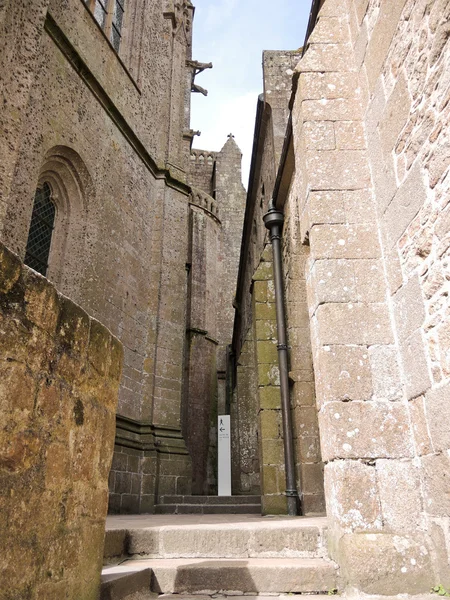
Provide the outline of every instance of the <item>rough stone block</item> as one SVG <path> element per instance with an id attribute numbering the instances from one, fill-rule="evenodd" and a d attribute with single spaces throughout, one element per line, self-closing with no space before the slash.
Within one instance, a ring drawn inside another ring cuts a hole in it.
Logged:
<path id="1" fill-rule="evenodd" d="M 348 98 L 356 99 L 355 86 L 355 77 L 353 73 L 337 72 L 301 72 L 299 79 L 299 92 L 298 96 L 302 101 L 307 100 L 336 99 Z"/>
<path id="2" fill-rule="evenodd" d="M 430 437 L 426 413 L 425 415 L 424 397 L 421 396 L 410 401 L 409 401 L 408 405 L 415 446 L 417 455 L 421 456 L 432 452 L 431 438 Z"/>
<path id="3" fill-rule="evenodd" d="M 262 440 L 279 439 L 280 437 L 280 417 L 281 419 L 280 411 L 276 410 L 262 410 L 260 413 L 260 431 Z"/>
<path id="4" fill-rule="evenodd" d="M 24 273 L 25 294 L 26 316 L 39 327 L 52 335 L 55 331 L 59 315 L 59 298 L 56 290 L 52 284 L 45 278 L 32 271 L 27 269 Z"/>
<path id="5" fill-rule="evenodd" d="M 405 380 L 407 398 L 409 399 L 417 397 L 426 391 L 431 386 L 431 381 L 428 362 L 425 353 L 422 331 L 418 330 L 404 341 L 400 343 L 400 352 Z"/>
<path id="6" fill-rule="evenodd" d="M 280 376 L 279 371 L 278 362 L 275 364 L 258 364 L 258 381 L 261 386 L 269 386 L 267 385 L 280 386 Z"/>
<path id="7" fill-rule="evenodd" d="M 291 402 L 293 407 L 300 406 L 315 406 L 315 386 L 313 382 L 307 381 L 294 381 L 291 391 Z"/>
<path id="8" fill-rule="evenodd" d="M 450 487 L 449 483 L 450 473 L 450 457 L 448 452 L 442 454 L 425 456 L 421 458 L 423 469 L 424 490 L 426 511 L 430 515 L 441 517 L 447 517 L 450 513 Z"/>
<path id="9" fill-rule="evenodd" d="M 351 120 L 347 121 L 335 122 L 336 149 L 345 150 L 361 150 L 365 149 L 366 145 L 364 131 L 364 127 L 362 121 L 356 121 Z"/>
<path id="10" fill-rule="evenodd" d="M 268 300 L 267 296 L 268 292 L 268 281 L 260 281 L 258 280 L 253 282 L 253 295 L 256 302 L 267 302 Z"/>
<path id="11" fill-rule="evenodd" d="M 276 306 L 274 302 L 266 302 L 264 303 L 255 303 L 255 318 L 262 320 L 274 320 L 275 322 L 276 316 Z"/>
<path id="12" fill-rule="evenodd" d="M 432 522 L 429 530 L 433 547 L 433 557 L 434 567 L 436 575 L 435 580 L 440 582 L 440 583 L 445 589 L 449 589 L 450 585 L 450 567 L 449 554 L 447 542 L 449 530 L 448 518 L 439 522 Z"/>
<path id="13" fill-rule="evenodd" d="M 393 303 L 397 328 L 400 340 L 404 340 L 411 335 L 422 326 L 425 319 L 425 308 L 422 293 L 422 289 L 417 275 L 413 275 L 393 296 Z"/>
<path id="14" fill-rule="evenodd" d="M 371 400 L 373 390 L 368 348 L 364 347 L 348 346 L 331 346 L 327 348 L 321 348 L 315 358 L 316 382 L 318 399 L 321 403 L 339 400 Z"/>
<path id="15" fill-rule="evenodd" d="M 420 161 L 418 161 L 412 168 L 406 180 L 397 191 L 395 195 L 384 214 L 382 222 L 385 236 L 389 249 L 393 247 L 398 241 L 426 201 L 427 197 L 427 191 L 421 171 Z"/>
<path id="16" fill-rule="evenodd" d="M 374 466 L 370 466 L 358 461 L 340 461 L 333 461 L 325 467 L 325 489 L 329 510 L 329 516 L 333 523 L 339 527 L 343 532 L 376 532 L 382 530 L 383 520 L 377 485 L 376 470 Z"/>
<path id="17" fill-rule="evenodd" d="M 369 90 L 373 91 L 376 83 L 381 74 L 382 67 L 388 53 L 394 35 L 397 29 L 400 17 L 406 0 L 393 0 L 390 2 L 381 4 L 379 14 L 375 24 L 367 50 L 365 63 L 367 76 L 369 85 Z"/>
<path id="18" fill-rule="evenodd" d="M 326 123 L 337 124 L 344 121 L 352 121 L 362 114 L 360 97 L 345 97 L 343 98 L 323 98 L 319 100 L 303 100 L 302 107 L 301 117 L 304 122 Z M 365 164 L 361 161 L 356 153 L 354 154 L 347 154 L 346 158 L 358 160 L 358 166 Z M 320 148 L 316 148 L 317 151 L 326 151 L 333 152 L 333 149 Z M 340 164 L 344 167 L 345 163 L 345 158 L 343 157 Z M 352 189 L 351 184 L 346 188 L 335 188 L 338 189 Z M 340 150 L 334 150 L 334 152 L 344 152 L 344 148 Z M 338 148 L 335 141 L 333 148 Z M 358 188 L 364 187 L 359 185 Z M 364 150 L 365 144 L 362 148 Z"/>
<path id="19" fill-rule="evenodd" d="M 277 326 L 275 321 L 269 320 L 259 320 L 261 319 L 255 321 L 255 332 L 257 341 L 271 340 L 276 339 L 277 333 Z"/>
<path id="20" fill-rule="evenodd" d="M 314 436 L 318 436 L 318 420 L 316 407 L 312 406 L 304 406 L 300 407 L 296 407 L 293 412 L 293 418 L 295 425 L 295 433 L 297 437 L 307 436 L 311 437 Z"/>
<path id="21" fill-rule="evenodd" d="M 387 102 L 386 108 L 380 122 L 380 136 L 383 153 L 387 155 L 391 153 L 395 147 L 399 136 L 410 114 L 411 106 L 411 97 L 409 93 L 407 83 L 404 74 L 400 71 L 396 84 L 392 93 Z"/>
<path id="22" fill-rule="evenodd" d="M 103 376 L 107 374 L 110 360 L 110 353 L 111 335 L 107 329 L 96 320 L 91 320 L 91 325 L 90 329 L 88 353 L 89 361 L 96 371 Z"/>
<path id="23" fill-rule="evenodd" d="M 261 497 L 262 513 L 263 515 L 278 514 L 287 514 L 287 498 L 283 495 L 264 495 Z"/>
<path id="24" fill-rule="evenodd" d="M 3 245 L 0 248 L 0 293 L 8 293 L 18 280 L 21 274 L 21 263 L 18 257 Z"/>
<path id="25" fill-rule="evenodd" d="M 377 233 L 373 226 L 369 225 L 347 225 L 336 224 L 332 225 L 316 225 L 311 228 L 310 235 L 311 252 L 315 259 L 324 259 L 328 258 L 335 259 L 374 259 L 380 257 L 380 247 Z"/>
<path id="26" fill-rule="evenodd" d="M 423 528 L 422 515 L 424 508 L 422 504 L 420 473 L 420 468 L 411 461 L 387 460 L 379 460 L 376 464 L 376 469 L 379 493 L 383 517 L 383 530 L 394 533 L 408 534 Z"/>
<path id="27" fill-rule="evenodd" d="M 273 267 L 271 262 L 264 262 L 266 261 L 260 263 L 258 267 L 253 276 L 253 281 L 262 281 L 273 280 Z"/>
<path id="28" fill-rule="evenodd" d="M 361 345 L 390 344 L 394 342 L 389 315 L 387 308 L 384 304 L 374 304 L 358 303 L 356 304 L 326 304 L 319 306 L 316 312 L 319 338 L 322 345 L 342 345 L 352 344 Z"/>
<path id="29" fill-rule="evenodd" d="M 398 358 L 398 352 L 396 346 L 382 345 L 370 346 L 369 353 L 374 393 L 373 400 L 385 400 L 394 401 L 402 398 L 403 390 Z"/>
<path id="30" fill-rule="evenodd" d="M 278 485 L 278 467 L 274 465 L 264 465 L 262 469 L 262 495 L 275 494 L 280 493 Z"/>
<path id="31" fill-rule="evenodd" d="M 399 594 L 416 594 L 428 592 L 433 584 L 433 575 L 431 564 L 430 554 L 420 536 L 402 536 L 384 533 L 357 533 L 344 535 L 339 544 L 339 559 L 344 582 L 349 582 L 363 592 L 370 594 L 390 595 Z"/>
<path id="32" fill-rule="evenodd" d="M 303 134 L 306 148 L 314 150 L 331 150 L 335 149 L 336 145 L 334 131 L 334 124 L 330 121 L 309 121 L 304 123 L 303 128 Z"/>
<path id="33" fill-rule="evenodd" d="M 276 409 L 281 407 L 281 403 L 280 388 L 276 386 L 259 387 L 259 391 L 260 409 Z"/>
<path id="34" fill-rule="evenodd" d="M 357 290 L 357 300 L 360 302 L 385 302 L 387 295 L 386 282 L 382 262 L 381 260 L 367 260 L 363 259 L 361 260 L 353 261 L 354 267 L 356 288 Z"/>
<path id="35" fill-rule="evenodd" d="M 324 491 L 324 468 L 322 463 L 308 463 L 301 465 L 300 469 L 301 473 L 302 488 L 305 494 L 312 495 L 323 495 Z"/>
<path id="36" fill-rule="evenodd" d="M 353 401 L 344 403 L 340 402 L 334 402 L 324 405 L 319 415 L 322 451 L 324 462 L 338 458 L 351 459 L 403 458 L 412 457 L 414 451 L 407 410 L 405 406 L 399 403 L 379 402 L 365 402 Z"/>
<path id="37" fill-rule="evenodd" d="M 310 226 L 317 224 L 332 223 L 346 223 L 346 217 L 344 201 L 344 192 L 334 191 L 336 192 L 324 191 L 310 193 L 308 197 L 309 209 Z"/>
<path id="38" fill-rule="evenodd" d="M 268 440 L 263 439 L 261 443 L 262 450 L 262 454 L 261 459 L 263 465 L 281 465 L 284 461 L 284 448 L 282 439 L 272 440 L 268 439 Z"/>
<path id="39" fill-rule="evenodd" d="M 348 35 L 346 35 L 346 22 L 341 18 L 334 16 L 327 17 L 320 14 L 319 18 L 309 39 L 309 44 L 314 44 L 323 43 L 327 44 L 332 43 L 341 43 L 347 41 Z"/>
<path id="40" fill-rule="evenodd" d="M 353 70 L 353 63 L 351 53 L 351 48 L 350 44 L 311 44 L 304 56 L 298 64 L 296 70 L 301 73 L 308 72 L 346 72 Z"/>
<path id="41" fill-rule="evenodd" d="M 278 358 L 277 345 L 276 341 L 257 341 L 256 348 L 257 346 L 257 359 L 258 363 L 273 364 L 278 364 Z"/>
<path id="42" fill-rule="evenodd" d="M 439 388 L 427 391 L 425 398 L 425 405 L 427 417 L 428 427 L 435 452 L 445 452 L 450 449 L 450 430 L 449 426 L 450 420 L 450 383 Z"/>

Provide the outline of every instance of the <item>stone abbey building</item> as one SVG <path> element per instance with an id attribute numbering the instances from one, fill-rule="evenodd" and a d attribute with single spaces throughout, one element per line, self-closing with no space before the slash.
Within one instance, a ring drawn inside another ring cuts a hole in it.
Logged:
<path id="1" fill-rule="evenodd" d="M 94 600 L 98 590 L 106 513 L 154 513 L 165 495 L 216 494 L 216 414 L 232 414 L 232 493 L 260 495 L 263 514 L 327 514 L 329 556 L 339 570 L 340 588 L 383 594 L 426 592 L 437 583 L 450 588 L 450 182 L 450 53 L 448 0 L 313 0 L 307 36 L 302 50 L 287 52 L 266 51 L 263 57 L 264 92 L 258 100 L 251 171 L 247 195 L 241 183 L 241 153 L 231 135 L 220 152 L 192 149 L 190 93 L 204 91 L 194 80 L 208 65 L 192 57 L 193 6 L 189 0 L 0 0 L 0 263 L 0 512 L 0 538 L 7 541 L 0 569 L 0 589 L 7 599 Z"/>

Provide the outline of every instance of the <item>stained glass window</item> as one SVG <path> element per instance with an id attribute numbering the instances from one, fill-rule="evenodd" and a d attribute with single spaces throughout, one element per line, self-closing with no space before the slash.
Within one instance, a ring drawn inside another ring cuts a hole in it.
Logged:
<path id="1" fill-rule="evenodd" d="M 31 221 L 30 226 L 24 263 L 36 271 L 45 276 L 47 273 L 49 255 L 56 211 L 55 206 L 52 200 L 52 192 L 50 186 L 45 182 L 43 186 L 37 189 L 35 196 Z"/>

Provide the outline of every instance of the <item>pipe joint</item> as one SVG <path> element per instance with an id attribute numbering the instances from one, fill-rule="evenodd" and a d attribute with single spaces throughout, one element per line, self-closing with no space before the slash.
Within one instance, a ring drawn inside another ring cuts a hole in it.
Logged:
<path id="1" fill-rule="evenodd" d="M 272 235 L 273 230 L 276 228 L 281 230 L 284 223 L 284 216 L 282 212 L 277 210 L 272 203 L 267 213 L 263 216 L 263 220 L 266 228 L 270 230 Z M 280 232 L 274 231 L 274 235 L 278 235 L 281 238 Z"/>

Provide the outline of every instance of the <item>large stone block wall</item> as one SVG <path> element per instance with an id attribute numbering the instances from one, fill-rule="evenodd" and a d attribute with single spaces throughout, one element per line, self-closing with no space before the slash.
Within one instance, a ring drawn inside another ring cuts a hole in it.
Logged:
<path id="1" fill-rule="evenodd" d="M 446 421 L 449 397 L 446 336 L 448 297 L 446 277 L 446 208 L 448 201 L 448 143 L 446 139 L 449 48 L 446 44 L 449 3 L 415 0 L 381 1 L 325 0 L 305 55 L 298 65 L 299 81 L 293 116 L 297 166 L 289 201 L 292 211 L 298 211 L 302 240 L 309 243 L 311 260 L 307 269 L 308 293 L 317 400 L 325 473 L 325 489 L 330 528 L 330 553 L 340 564 L 344 582 L 371 593 L 422 592 L 439 583 L 449 585 L 447 485 L 448 437 L 440 424 Z"/>
<path id="2" fill-rule="evenodd" d="M 71 301 L 58 293 L 49 281 L 23 266 L 15 255 L 0 244 L 0 406 L 1 420 L 0 443 L 0 500 L 1 512 L 0 537 L 3 541 L 0 587 L 2 598 L 53 599 L 61 598 L 91 600 L 98 599 L 108 498 L 108 478 L 114 443 L 116 410 L 123 355 L 121 344 L 107 329 Z"/>

